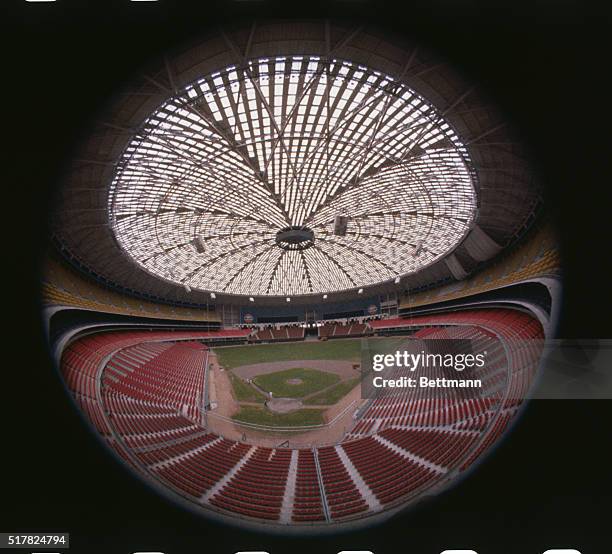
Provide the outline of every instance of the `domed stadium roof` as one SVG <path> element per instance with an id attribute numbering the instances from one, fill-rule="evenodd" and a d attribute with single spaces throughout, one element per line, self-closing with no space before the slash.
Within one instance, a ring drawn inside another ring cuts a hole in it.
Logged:
<path id="1" fill-rule="evenodd" d="M 423 269 L 452 250 L 466 234 L 474 217 L 476 198 L 467 150 L 441 113 L 407 86 L 387 75 L 347 61 L 315 56 L 260 58 L 200 78 L 163 103 L 144 123 L 121 156 L 109 197 L 109 219 L 121 247 L 145 270 L 166 280 L 202 290 L 247 295 L 294 295 L 329 292 L 374 284 Z"/>
<path id="2" fill-rule="evenodd" d="M 539 204 L 539 192 L 518 145 L 509 137 L 503 120 L 449 67 L 414 46 L 399 47 L 386 41 L 378 31 L 327 22 L 272 22 L 228 29 L 164 60 L 161 68 L 148 72 L 124 93 L 82 146 L 64 186 L 53 224 L 55 237 L 65 251 L 87 269 L 119 287 L 173 300 L 205 302 L 211 291 L 226 299 L 251 296 L 273 299 L 335 292 L 336 299 L 365 287 L 376 290 L 427 284 L 464 276 L 523 232 Z"/>

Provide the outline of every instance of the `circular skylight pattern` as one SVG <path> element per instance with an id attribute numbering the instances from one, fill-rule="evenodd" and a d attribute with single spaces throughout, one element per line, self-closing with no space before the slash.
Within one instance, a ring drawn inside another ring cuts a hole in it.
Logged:
<path id="1" fill-rule="evenodd" d="M 466 235 L 475 216 L 476 200 L 474 176 L 466 148 L 440 111 L 409 87 L 390 76 L 344 60 L 303 56 L 257 59 L 207 75 L 176 93 L 147 118 L 128 144 L 118 164 L 109 195 L 109 216 L 116 240 L 138 265 L 157 277 L 195 289 L 231 294 L 287 296 L 331 292 L 377 284 L 420 270 L 449 254 Z"/>

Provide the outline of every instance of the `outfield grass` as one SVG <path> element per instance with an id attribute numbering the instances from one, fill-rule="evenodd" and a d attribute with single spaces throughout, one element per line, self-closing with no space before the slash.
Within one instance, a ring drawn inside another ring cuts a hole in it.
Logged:
<path id="1" fill-rule="evenodd" d="M 360 378 L 356 378 L 341 382 L 330 388 L 305 400 L 303 404 L 318 405 L 332 405 L 336 403 L 352 390 L 359 382 Z"/>
<path id="2" fill-rule="evenodd" d="M 214 350 L 218 357 L 220 363 L 223 367 L 230 368 L 259 363 L 279 361 L 306 360 L 343 360 L 359 362 L 361 355 L 361 339 L 342 339 L 338 340 L 311 342 L 300 342 L 222 347 L 215 347 Z"/>
<path id="3" fill-rule="evenodd" d="M 235 398 L 240 402 L 257 402 L 262 403 L 266 400 L 262 394 L 240 378 L 230 372 L 227 372 L 232 386 Z"/>
<path id="4" fill-rule="evenodd" d="M 267 374 L 260 375 L 254 378 L 253 382 L 263 390 L 272 393 L 274 397 L 302 398 L 307 395 L 315 393 L 340 381 L 340 377 L 336 374 L 308 368 L 292 368 L 289 369 Z M 286 381 L 290 379 L 299 379 L 303 382 L 299 384 L 290 384 Z"/>
<path id="5" fill-rule="evenodd" d="M 250 406 L 243 406 L 238 413 L 231 417 L 236 421 L 262 425 L 281 427 L 285 427 L 311 425 L 318 425 L 324 423 L 323 414 L 323 410 L 311 409 L 303 409 L 284 414 L 279 414 L 273 413 L 265 408 Z"/>

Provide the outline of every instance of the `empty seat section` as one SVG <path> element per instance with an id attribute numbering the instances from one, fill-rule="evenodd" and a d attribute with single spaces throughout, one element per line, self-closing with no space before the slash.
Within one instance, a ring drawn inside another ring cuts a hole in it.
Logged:
<path id="1" fill-rule="evenodd" d="M 318 449 L 318 459 L 325 490 L 326 499 L 330 510 L 332 519 L 346 517 L 367 510 L 368 506 L 363 498 L 345 467 L 334 447 L 324 447 Z"/>
<path id="2" fill-rule="evenodd" d="M 342 447 L 361 476 L 381 504 L 387 504 L 416 490 L 438 475 L 435 471 L 417 463 L 394 451 L 377 441 L 372 436 L 364 439 L 344 443 Z"/>
<path id="3" fill-rule="evenodd" d="M 266 519 L 275 520 L 279 518 L 286 487 L 288 471 L 291 458 L 291 451 L 286 449 L 257 448 L 254 453 L 225 486 L 210 501 L 213 505 L 245 515 Z"/>
<path id="4" fill-rule="evenodd" d="M 296 522 L 321 521 L 325 519 L 313 451 L 309 450 L 298 450 L 298 456 L 297 473 L 295 487 L 293 507 L 292 520 Z"/>

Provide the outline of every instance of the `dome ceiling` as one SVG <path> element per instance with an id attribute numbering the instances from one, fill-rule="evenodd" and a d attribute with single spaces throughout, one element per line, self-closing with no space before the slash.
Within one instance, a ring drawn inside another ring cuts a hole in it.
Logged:
<path id="1" fill-rule="evenodd" d="M 144 270 L 160 278 L 194 289 L 232 294 L 289 296 L 332 292 L 367 286 L 417 272 L 452 251 L 467 233 L 474 218 L 476 196 L 467 149 L 440 112 L 417 93 L 393 77 L 349 61 L 313 56 L 258 58 L 197 79 L 156 109 L 136 132 L 121 157 L 109 193 L 109 216 L 114 234 L 124 251 Z"/>
<path id="2" fill-rule="evenodd" d="M 542 197 L 522 147 L 513 137 L 507 123 L 475 87 L 432 53 L 364 25 L 325 21 L 277 21 L 240 24 L 219 30 L 180 50 L 173 51 L 144 70 L 101 111 L 79 145 L 62 184 L 52 216 L 53 237 L 61 252 L 80 268 L 123 292 L 165 301 L 207 304 L 215 292 L 216 302 L 243 304 L 248 296 L 269 304 L 291 300 L 307 303 L 325 293 L 332 300 L 351 299 L 362 287 L 366 296 L 460 279 L 522 235 L 535 219 Z"/>

